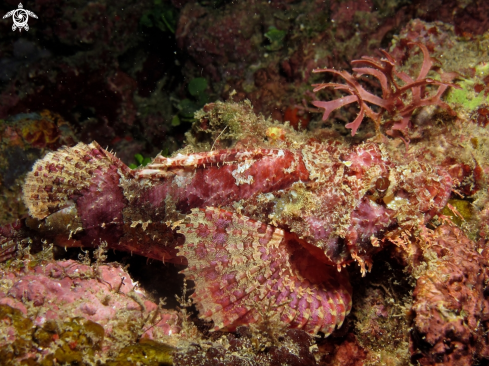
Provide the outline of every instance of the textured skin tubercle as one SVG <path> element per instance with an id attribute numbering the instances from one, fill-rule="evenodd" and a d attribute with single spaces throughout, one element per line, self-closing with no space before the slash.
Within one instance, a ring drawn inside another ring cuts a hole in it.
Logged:
<path id="1" fill-rule="evenodd" d="M 289 237 L 281 230 L 246 217 L 215 208 L 195 209 L 187 217 L 187 223 L 181 224 L 180 232 L 185 235 L 186 241 L 179 253 L 188 259 L 188 267 L 184 272 L 187 277 L 195 281 L 196 289 L 193 295 L 201 318 L 214 321 L 215 330 L 224 329 L 233 330 L 239 325 L 263 322 L 268 319 L 293 328 L 300 328 L 312 334 L 322 331 L 328 336 L 336 327 L 340 327 L 351 308 L 351 290 L 346 272 L 337 272 L 335 268 L 321 263 L 314 258 L 295 241 L 293 236 Z"/>

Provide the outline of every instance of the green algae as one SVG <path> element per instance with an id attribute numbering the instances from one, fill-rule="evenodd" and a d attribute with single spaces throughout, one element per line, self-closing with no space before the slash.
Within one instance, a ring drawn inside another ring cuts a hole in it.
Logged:
<path id="1" fill-rule="evenodd" d="M 0 305 L 0 328 L 6 329 L 10 326 L 14 333 L 14 340 L 8 345 L 0 349 L 0 364 L 5 366 L 24 365 L 39 365 L 43 366 L 66 365 L 105 365 L 109 366 L 150 365 L 172 365 L 174 349 L 168 345 L 151 340 L 143 339 L 138 343 L 123 347 L 114 357 L 110 357 L 106 362 L 101 362 L 103 355 L 103 343 L 105 336 L 104 328 L 97 323 L 80 317 L 76 317 L 63 322 L 48 321 L 41 327 L 35 326 L 32 320 L 19 310 L 6 305 Z"/>
<path id="2" fill-rule="evenodd" d="M 268 40 L 270 44 L 264 47 L 269 51 L 277 51 L 283 48 L 284 46 L 284 40 L 287 33 L 287 32 L 277 29 L 276 27 L 270 26 L 268 30 L 264 35 Z"/>
<path id="3" fill-rule="evenodd" d="M 461 89 L 450 88 L 450 90 L 447 96 L 446 100 L 449 104 L 462 106 L 466 109 L 472 111 L 476 109 L 483 104 L 489 103 L 489 96 L 486 96 L 484 92 L 478 92 L 474 89 L 476 85 L 484 83 L 483 79 L 489 75 L 489 63 L 481 63 L 475 67 L 475 76 L 471 79 L 463 79 L 457 82 Z"/>
<path id="4" fill-rule="evenodd" d="M 448 205 L 443 208 L 442 213 L 444 215 L 450 217 L 451 221 L 458 226 L 461 227 L 464 221 L 470 221 L 473 217 L 474 214 L 472 204 L 466 200 L 454 199 L 449 199 L 448 204 L 452 206 L 456 209 L 457 213 L 454 212 Z M 459 213 L 462 217 L 456 214 Z"/>
<path id="5" fill-rule="evenodd" d="M 74 318 L 68 321 L 57 324 L 53 321 L 48 321 L 41 327 L 35 326 L 32 321 L 19 310 L 6 305 L 0 305 L 0 321 L 5 325 L 10 325 L 15 331 L 15 338 L 12 343 L 0 350 L 0 365 L 12 365 L 17 364 L 19 358 L 26 358 L 22 363 L 27 365 L 32 364 L 44 365 L 65 364 L 87 364 L 95 361 L 95 352 L 100 350 L 105 333 L 102 326 L 92 321 L 81 318 Z M 31 355 L 47 349 L 47 354 L 39 355 L 41 359 L 36 359 Z"/>
<path id="6" fill-rule="evenodd" d="M 82 363 L 83 359 L 88 357 L 90 360 L 94 359 L 95 351 L 100 350 L 105 333 L 102 326 L 92 321 L 81 318 L 75 318 L 70 321 L 64 322 L 60 328 L 59 337 L 57 341 L 58 346 L 54 354 L 54 356 L 58 362 L 65 363 Z"/>
<path id="7" fill-rule="evenodd" d="M 16 335 L 15 340 L 6 347 L 2 347 L 0 350 L 0 364 L 5 365 L 14 364 L 16 356 L 25 354 L 31 349 L 31 331 L 33 327 L 33 323 L 30 319 L 23 316 L 22 312 L 7 305 L 2 304 L 0 307 L 0 327 L 4 328 L 3 324 L 12 326 L 16 331 Z"/>
<path id="8" fill-rule="evenodd" d="M 153 366 L 172 365 L 173 361 L 173 356 L 174 349 L 167 345 L 148 339 L 143 339 L 137 344 L 131 345 L 126 347 L 121 350 L 117 358 L 113 361 L 108 362 L 106 366 L 130 366 L 135 364 Z"/>

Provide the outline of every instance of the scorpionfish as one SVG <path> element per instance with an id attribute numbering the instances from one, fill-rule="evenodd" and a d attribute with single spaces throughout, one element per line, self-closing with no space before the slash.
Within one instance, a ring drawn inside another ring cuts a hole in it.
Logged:
<path id="1" fill-rule="evenodd" d="M 363 274 L 372 267 L 372 255 L 381 250 L 386 232 L 425 224 L 445 205 L 451 192 L 452 180 L 443 169 L 415 160 L 403 165 L 393 162 L 381 144 L 365 143 L 351 147 L 333 143 L 310 143 L 295 149 L 231 149 L 165 157 L 159 155 L 149 165 L 132 170 L 112 154 L 94 142 L 88 145 L 82 143 L 50 153 L 36 163 L 27 177 L 24 189 L 24 200 L 32 217 L 25 224 L 57 245 L 93 247 L 105 242 L 108 247 L 168 262 L 188 264 L 183 274 L 196 283 L 193 298 L 202 319 L 214 322 L 214 330 L 234 330 L 238 326 L 261 322 L 267 317 L 293 328 L 300 328 L 312 334 L 322 332 L 327 335 L 342 324 L 352 305 L 352 291 L 347 272 L 341 268 L 352 262 L 357 262 Z"/>

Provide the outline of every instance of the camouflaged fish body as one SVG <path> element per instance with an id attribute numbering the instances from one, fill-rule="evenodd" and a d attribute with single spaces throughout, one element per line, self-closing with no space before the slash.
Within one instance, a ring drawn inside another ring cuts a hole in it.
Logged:
<path id="1" fill-rule="evenodd" d="M 382 248 L 381 239 L 385 232 L 403 225 L 424 224 L 445 205 L 451 190 L 451 179 L 444 171 L 420 162 L 413 162 L 405 166 L 396 166 L 378 144 L 368 143 L 349 148 L 325 144 L 311 144 L 298 149 L 221 150 L 166 158 L 159 155 L 147 166 L 133 171 L 95 142 L 89 145 L 81 144 L 52 153 L 36 163 L 25 182 L 24 200 L 32 217 L 39 221 L 31 224 L 61 246 L 98 246 L 103 240 L 111 248 L 128 251 L 167 262 L 189 262 L 185 274 L 196 282 L 195 300 L 202 318 L 214 321 L 215 329 L 234 329 L 237 325 L 259 322 L 270 316 L 290 327 L 302 328 L 311 333 L 321 331 L 328 334 L 341 324 L 351 308 L 351 290 L 346 273 L 337 270 L 355 260 L 364 272 L 372 265 L 372 255 Z"/>

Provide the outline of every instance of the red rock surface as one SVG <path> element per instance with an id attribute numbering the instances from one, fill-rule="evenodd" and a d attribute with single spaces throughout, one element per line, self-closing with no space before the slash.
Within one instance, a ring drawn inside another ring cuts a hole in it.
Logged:
<path id="1" fill-rule="evenodd" d="M 477 250 L 477 246 L 458 228 L 445 225 L 425 234 L 426 246 L 424 250 L 427 266 L 422 269 L 415 288 L 413 310 L 415 317 L 410 346 L 413 360 L 421 365 L 471 365 L 476 355 L 485 357 L 489 356 L 488 347 L 487 329 L 489 318 L 489 302 L 485 296 L 488 278 L 486 251 L 482 256 Z"/>
<path id="2" fill-rule="evenodd" d="M 25 261 L 0 269 L 2 287 L 0 291 L 0 304 L 8 305 L 19 310 L 25 315 L 35 310 L 35 315 L 32 319 L 35 326 L 41 327 L 51 321 L 60 322 L 79 317 L 92 321 L 104 327 L 105 334 L 109 337 L 120 331 L 129 320 L 144 323 L 145 318 L 154 314 L 159 313 L 156 317 L 157 321 L 147 326 L 147 331 L 142 331 L 140 336 L 146 338 L 152 338 L 179 332 L 178 319 L 175 313 L 161 309 L 134 283 L 129 274 L 118 266 L 107 265 L 89 266 L 72 260 L 40 263 Z M 13 340 L 5 339 L 0 342 L 0 347 L 4 346 Z"/>

